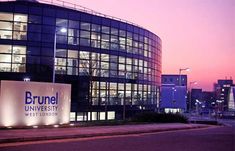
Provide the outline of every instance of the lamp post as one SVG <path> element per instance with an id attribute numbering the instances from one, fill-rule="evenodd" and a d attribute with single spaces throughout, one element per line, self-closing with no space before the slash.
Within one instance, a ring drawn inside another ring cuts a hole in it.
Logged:
<path id="1" fill-rule="evenodd" d="M 189 83 L 189 92 L 188 90 L 189 94 L 189 113 L 191 113 L 192 106 L 191 93 L 191 85 L 194 84 L 196 85 L 197 83 L 197 81 L 193 81 Z"/>
<path id="2" fill-rule="evenodd" d="M 172 113 L 174 108 L 174 103 L 176 102 L 175 99 L 175 95 L 176 89 L 174 88 L 172 88 Z"/>
<path id="3" fill-rule="evenodd" d="M 180 68 L 179 71 L 179 86 L 181 86 L 181 72 L 184 71 L 190 71 L 190 68 Z"/>
<path id="4" fill-rule="evenodd" d="M 64 33 L 67 32 L 67 29 L 63 27 L 62 27 L 58 29 L 55 29 L 54 41 L 54 45 L 53 58 L 53 79 L 52 80 L 54 84 L 55 82 L 55 64 L 56 50 L 56 37 L 57 39 L 56 34 L 58 32 Z"/>

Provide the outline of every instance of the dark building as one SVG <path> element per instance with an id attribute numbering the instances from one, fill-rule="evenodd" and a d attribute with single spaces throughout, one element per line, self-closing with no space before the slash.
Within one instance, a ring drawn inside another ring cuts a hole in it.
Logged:
<path id="1" fill-rule="evenodd" d="M 197 108 L 197 103 L 202 102 L 203 95 L 202 90 L 203 89 L 191 89 L 191 102 L 189 102 L 191 110 L 191 111 L 195 111 Z"/>
<path id="2" fill-rule="evenodd" d="M 214 83 L 214 89 L 216 101 L 217 105 L 219 109 L 217 110 L 222 111 L 226 111 L 228 110 L 229 94 L 231 87 L 234 86 L 233 81 L 232 79 L 220 79 L 220 81 L 219 79 L 215 85 Z"/>
<path id="3" fill-rule="evenodd" d="M 213 92 L 207 91 L 203 91 L 202 94 L 203 110 L 205 112 L 209 112 L 207 113 L 211 112 L 210 113 L 214 110 L 215 106 L 214 107 L 215 99 L 215 93 Z"/>
<path id="4" fill-rule="evenodd" d="M 181 80 L 181 86 L 186 86 L 187 88 L 187 75 L 168 74 L 163 74 L 161 78 L 162 79 L 162 83 L 163 85 L 166 84 L 175 84 L 173 85 L 179 86 Z M 179 82 L 180 77 L 181 79 Z"/>
<path id="5" fill-rule="evenodd" d="M 34 81 L 53 82 L 53 71 L 55 71 L 55 82 L 60 83 L 67 83 L 72 85 L 71 120 L 90 120 L 119 119 L 136 113 L 142 110 L 151 111 L 155 111 L 157 107 L 159 99 L 159 93 L 161 78 L 161 39 L 153 33 L 143 28 L 128 22 L 113 19 L 101 14 L 91 14 L 84 10 L 78 10 L 74 4 L 74 8 L 69 8 L 40 3 L 20 1 L 14 1 L 10 2 L 0 2 L 0 80 L 22 80 L 27 77 Z"/>
<path id="6" fill-rule="evenodd" d="M 182 76 L 177 75 L 173 75 L 167 74 L 169 75 L 164 74 L 161 78 L 162 78 L 161 97 L 160 103 L 160 107 L 161 111 L 168 112 L 185 112 L 187 109 L 187 75 L 180 75 Z M 179 84 L 179 78 L 181 78 L 181 87 Z"/>

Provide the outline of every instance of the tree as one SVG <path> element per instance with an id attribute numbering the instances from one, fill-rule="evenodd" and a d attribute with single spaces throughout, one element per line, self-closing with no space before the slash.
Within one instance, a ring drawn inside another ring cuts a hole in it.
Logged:
<path id="1" fill-rule="evenodd" d="M 92 90 L 97 91 L 97 89 L 93 89 L 93 87 L 97 87 L 97 83 L 98 82 L 94 81 L 94 77 L 99 76 L 107 76 L 108 74 L 108 69 L 109 64 L 107 64 L 101 62 L 100 64 L 100 60 L 108 60 L 108 55 L 100 55 L 99 53 L 95 53 L 91 52 L 80 51 L 80 74 L 88 77 L 89 85 L 89 93 L 88 98 L 89 106 L 92 106 L 93 102 L 92 101 Z M 105 99 L 105 118 L 107 121 L 107 99 Z M 99 95 L 97 102 L 99 106 L 101 104 L 100 97 Z M 94 94 L 97 94 L 97 92 L 94 92 Z M 107 69 L 107 70 L 101 70 L 103 69 Z"/>

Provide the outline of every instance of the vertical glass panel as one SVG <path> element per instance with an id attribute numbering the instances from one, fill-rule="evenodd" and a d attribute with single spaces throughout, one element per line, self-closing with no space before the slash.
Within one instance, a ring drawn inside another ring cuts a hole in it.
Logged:
<path id="1" fill-rule="evenodd" d="M 0 62 L 6 62 L 10 63 L 11 61 L 11 55 L 9 54 L 0 54 Z"/>
<path id="2" fill-rule="evenodd" d="M 113 55 L 110 55 L 110 62 L 114 62 L 117 63 L 118 61 L 118 57 Z"/>
<path id="3" fill-rule="evenodd" d="M 0 30 L 0 39 L 12 39 L 12 31 L 2 30 Z"/>
<path id="4" fill-rule="evenodd" d="M 0 21 L 0 29 L 8 30 L 12 30 L 12 23 L 10 22 L 6 22 Z"/>
<path id="5" fill-rule="evenodd" d="M 56 58 L 55 61 L 55 65 L 62 66 L 66 66 L 66 59 L 62 58 Z"/>
<path id="6" fill-rule="evenodd" d="M 118 50 L 119 46 L 119 45 L 115 43 L 111 43 L 111 48 L 110 49 L 114 50 Z"/>
<path id="7" fill-rule="evenodd" d="M 27 31 L 27 23 L 15 22 L 14 23 L 14 30 L 21 31 Z"/>
<path id="8" fill-rule="evenodd" d="M 55 70 L 56 74 L 66 74 L 66 67 L 64 66 L 55 66 Z"/>
<path id="9" fill-rule="evenodd" d="M 132 46 L 132 39 L 127 39 L 127 44 L 128 46 Z"/>
<path id="10" fill-rule="evenodd" d="M 0 53 L 11 53 L 12 52 L 11 49 L 12 48 L 11 45 L 0 45 Z"/>
<path id="11" fill-rule="evenodd" d="M 21 14 L 15 14 L 14 17 L 14 21 L 17 22 L 27 22 L 28 18 L 27 15 Z"/>
<path id="12" fill-rule="evenodd" d="M 125 64 L 125 58 L 120 56 L 119 59 L 119 63 Z"/>
<path id="13" fill-rule="evenodd" d="M 81 23 L 81 29 L 86 30 L 90 30 L 90 23 L 82 22 Z"/>
<path id="14" fill-rule="evenodd" d="M 110 28 L 106 26 L 102 26 L 102 33 L 110 34 L 109 33 Z"/>
<path id="15" fill-rule="evenodd" d="M 64 19 L 61 19 L 57 18 L 56 21 L 56 26 L 58 26 L 62 27 L 67 28 L 68 24 L 68 20 Z"/>
<path id="16" fill-rule="evenodd" d="M 91 35 L 91 39 L 100 40 L 100 36 L 101 38 L 100 33 L 92 32 Z"/>
<path id="17" fill-rule="evenodd" d="M 78 58 L 78 51 L 74 50 L 68 50 L 68 58 Z"/>
<path id="18" fill-rule="evenodd" d="M 127 32 L 127 38 L 132 39 L 132 33 L 131 32 Z"/>
<path id="19" fill-rule="evenodd" d="M 90 38 L 90 32 L 88 31 L 80 31 L 80 37 L 85 38 Z"/>
<path id="20" fill-rule="evenodd" d="M 11 72 L 11 64 L 9 63 L 0 63 L 0 72 Z M 1 57 L 0 55 L 0 59 L 1 61 Z"/>
<path id="21" fill-rule="evenodd" d="M 134 40 L 138 41 L 139 39 L 139 38 L 138 34 L 134 34 Z"/>
<path id="22" fill-rule="evenodd" d="M 67 50 L 65 49 L 57 49 L 56 52 L 56 57 L 67 57 Z"/>
<path id="23" fill-rule="evenodd" d="M 109 61 L 109 54 L 101 54 L 101 61 Z"/>
<path id="24" fill-rule="evenodd" d="M 108 70 L 109 68 L 109 62 L 101 62 L 101 69 L 105 69 Z"/>
<path id="25" fill-rule="evenodd" d="M 41 16 L 31 15 L 29 15 L 29 23 L 40 24 L 42 23 L 42 19 Z"/>
<path id="26" fill-rule="evenodd" d="M 78 45 L 79 43 L 79 38 L 75 37 L 68 37 L 68 44 L 74 45 Z"/>
<path id="27" fill-rule="evenodd" d="M 68 29 L 68 36 L 75 37 L 79 37 L 79 30 L 75 29 Z"/>
<path id="28" fill-rule="evenodd" d="M 67 67 L 67 74 L 70 75 L 78 75 L 78 68 L 76 67 Z"/>
<path id="29" fill-rule="evenodd" d="M 57 35 L 56 38 L 56 42 L 59 43 L 67 44 L 67 36 Z"/>
<path id="30" fill-rule="evenodd" d="M 126 31 L 122 30 L 119 30 L 119 36 L 124 37 L 126 37 Z"/>
<path id="31" fill-rule="evenodd" d="M 118 43 L 118 36 L 111 36 L 111 42 L 114 43 Z"/>
<path id="32" fill-rule="evenodd" d="M 111 34 L 114 35 L 118 35 L 118 29 L 114 28 L 111 28 Z"/>
<path id="33" fill-rule="evenodd" d="M 98 40 L 91 40 L 91 46 L 96 48 L 100 48 L 100 41 Z"/>
<path id="34" fill-rule="evenodd" d="M 25 72 L 26 71 L 25 64 L 12 64 L 12 72 Z"/>
<path id="35" fill-rule="evenodd" d="M 100 32 L 100 25 L 92 24 L 92 31 L 99 32 Z"/>
<path id="36" fill-rule="evenodd" d="M 13 21 L 13 13 L 10 13 L 0 12 L 0 20 L 11 21 Z"/>
<path id="37" fill-rule="evenodd" d="M 25 55 L 14 55 L 16 54 L 12 55 L 12 62 L 15 63 L 26 63 L 26 60 Z"/>
<path id="38" fill-rule="evenodd" d="M 74 28 L 79 29 L 79 24 L 80 26 L 79 21 L 77 21 L 69 20 L 69 28 Z"/>
<path id="39" fill-rule="evenodd" d="M 13 46 L 13 54 L 26 54 L 26 47 L 24 46 Z"/>
<path id="40" fill-rule="evenodd" d="M 126 44 L 126 39 L 122 37 L 119 37 L 119 44 L 124 45 Z"/>
<path id="41" fill-rule="evenodd" d="M 109 42 L 102 41 L 101 44 L 101 48 L 104 49 L 109 49 Z"/>
<path id="42" fill-rule="evenodd" d="M 80 38 L 80 45 L 85 46 L 90 46 L 90 39 L 84 38 Z"/>
<path id="43" fill-rule="evenodd" d="M 18 40 L 27 40 L 27 32 L 14 31 L 13 35 L 13 39 Z"/>
<path id="44" fill-rule="evenodd" d="M 76 58 L 72 59 L 68 59 L 67 65 L 73 67 L 78 67 L 78 59 L 74 59 Z"/>
<path id="45" fill-rule="evenodd" d="M 84 51 L 80 51 L 80 53 L 79 58 L 82 59 L 89 59 L 89 52 Z"/>
<path id="46" fill-rule="evenodd" d="M 102 41 L 107 41 L 108 43 L 110 36 L 111 35 L 104 34 L 102 34 Z"/>

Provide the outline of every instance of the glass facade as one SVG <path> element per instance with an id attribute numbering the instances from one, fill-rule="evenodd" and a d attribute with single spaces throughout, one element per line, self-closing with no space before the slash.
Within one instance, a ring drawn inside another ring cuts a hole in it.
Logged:
<path id="1" fill-rule="evenodd" d="M 73 115 L 74 120 L 78 119 L 91 120 L 94 116 L 98 121 L 109 117 L 103 112 L 109 110 L 113 116 L 113 110 L 117 115 L 122 112 L 123 106 L 127 106 L 127 111 L 150 110 L 155 110 L 159 102 L 159 94 L 161 70 L 161 41 L 159 37 L 152 33 L 142 28 L 122 22 L 73 10 L 45 4 L 26 2 L 0 2 L 0 79 L 6 79 L 19 80 L 24 75 L 30 75 L 32 80 L 39 81 L 52 81 L 53 68 L 55 69 L 56 77 L 56 82 L 69 83 L 72 85 L 72 111 L 77 114 Z M 4 72 L 11 72 L 15 75 L 11 77 L 5 76 Z M 55 50 L 55 60 L 53 58 Z"/>

